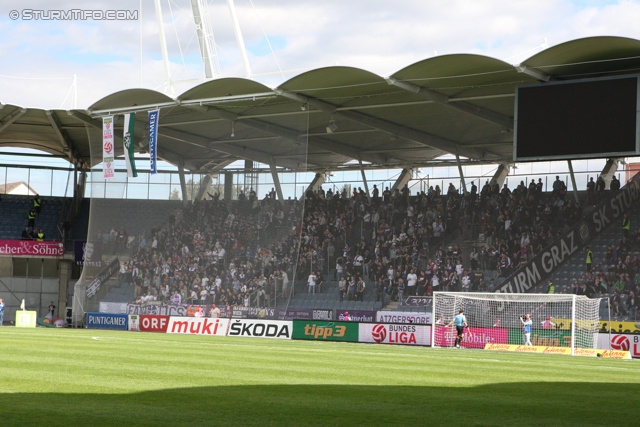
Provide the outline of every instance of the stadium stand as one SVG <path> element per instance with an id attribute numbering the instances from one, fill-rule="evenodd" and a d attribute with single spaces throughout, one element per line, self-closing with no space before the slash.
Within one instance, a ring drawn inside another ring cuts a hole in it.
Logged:
<path id="1" fill-rule="evenodd" d="M 559 233 L 583 215 L 582 208 L 570 201 L 565 192 L 544 193 L 538 185 L 526 188 L 523 183 L 513 190 L 485 187 L 479 194 L 462 196 L 454 189 L 441 196 L 436 189 L 410 197 L 408 189 L 367 197 L 361 189 L 350 195 L 321 190 L 306 193 L 304 202 L 293 201 L 283 207 L 268 196 L 253 210 L 253 201 L 208 201 L 184 208 L 174 228 L 157 230 L 148 236 L 151 241 L 158 232 L 159 248 L 157 252 L 143 248 L 124 266 L 120 281 L 123 285 L 114 287 L 106 300 L 120 302 L 128 296 L 133 302 L 154 299 L 168 302 L 177 290 L 181 301 L 237 305 L 360 310 L 378 310 L 389 304 L 398 310 L 426 311 L 430 307 L 407 307 L 398 300 L 398 282 L 414 271 L 418 277 L 415 287 L 406 287 L 403 296 L 428 295 L 434 290 L 471 291 L 485 290 L 488 282 L 502 279 L 520 262 L 530 259 Z M 367 285 L 361 302 L 348 295 L 340 302 L 336 264 L 340 263 L 347 277 L 362 274 Z M 480 250 L 477 260 L 469 258 L 469 236 L 485 235 L 487 252 Z M 322 288 L 309 295 L 307 280 L 312 271 L 323 276 Z M 282 298 L 280 275 L 285 270 L 294 284 L 291 293 Z M 304 208 L 303 225 L 290 233 L 294 220 Z M 439 219 L 444 219 L 442 236 L 433 235 Z M 508 265 L 500 266 L 501 256 L 510 258 Z M 200 221 L 209 226 L 207 233 L 201 233 Z M 359 255 L 368 267 L 357 266 Z M 259 232 L 277 227 L 281 232 Z M 225 256 L 215 259 L 223 247 Z M 182 235 L 177 242 L 170 234 Z M 213 286 L 219 276 L 219 287 Z"/>

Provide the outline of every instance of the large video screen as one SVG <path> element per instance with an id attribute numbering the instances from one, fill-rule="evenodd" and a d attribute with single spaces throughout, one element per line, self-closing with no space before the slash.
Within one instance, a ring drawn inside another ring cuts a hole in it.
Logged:
<path id="1" fill-rule="evenodd" d="M 514 152 L 514 161 L 528 161 L 631 156 L 639 154 L 639 145 L 638 76 L 625 76 L 615 78 L 586 80 L 567 82 L 558 82 L 518 87 L 516 92 Z"/>

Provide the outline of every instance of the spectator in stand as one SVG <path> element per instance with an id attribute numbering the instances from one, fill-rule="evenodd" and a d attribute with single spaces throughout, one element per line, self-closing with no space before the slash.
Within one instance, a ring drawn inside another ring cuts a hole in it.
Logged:
<path id="1" fill-rule="evenodd" d="M 596 184 L 593 177 L 591 177 L 589 182 L 587 183 L 586 190 L 586 204 L 589 205 L 593 205 L 595 202 L 595 190 Z"/>
<path id="2" fill-rule="evenodd" d="M 218 308 L 216 304 L 212 304 L 212 306 L 210 312 L 210 317 L 213 318 L 220 318 L 221 314 L 221 312 L 219 308 Z"/>
<path id="3" fill-rule="evenodd" d="M 634 291 L 630 291 L 627 297 L 626 302 L 626 308 L 629 315 L 633 320 L 637 320 L 638 312 L 640 308 L 640 301 L 636 295 Z"/>
<path id="4" fill-rule="evenodd" d="M 468 270 L 464 270 L 461 280 L 461 287 L 462 292 L 469 292 L 472 290 L 471 287 L 471 277 Z"/>
<path id="5" fill-rule="evenodd" d="M 596 203 L 600 203 L 602 201 L 605 188 L 605 182 L 602 176 L 600 175 L 599 175 L 596 182 L 595 191 L 595 201 Z"/>
<path id="6" fill-rule="evenodd" d="M 45 233 L 42 228 L 40 228 L 36 235 L 36 241 L 41 242 L 43 242 L 44 241 L 46 236 Z"/>
<path id="7" fill-rule="evenodd" d="M 416 274 L 414 269 L 411 269 L 409 273 L 406 277 L 407 281 L 406 287 L 407 293 L 408 296 L 412 296 L 416 295 L 416 287 L 418 279 L 418 277 Z"/>
<path id="8" fill-rule="evenodd" d="M 33 207 L 38 217 L 40 216 L 42 205 L 42 200 L 39 194 L 36 194 L 33 199 Z"/>
<path id="9" fill-rule="evenodd" d="M 397 278 L 397 295 L 398 299 L 397 300 L 402 304 L 404 301 L 404 295 L 405 285 L 404 281 L 402 277 Z"/>
<path id="10" fill-rule="evenodd" d="M 353 301 L 355 298 L 357 290 L 357 283 L 354 277 L 355 276 L 350 276 L 349 283 L 348 281 L 347 296 L 349 301 Z"/>
<path id="11" fill-rule="evenodd" d="M 339 295 L 339 301 L 343 302 L 347 287 L 347 282 L 344 276 L 341 276 L 339 282 L 338 281 Z"/>
<path id="12" fill-rule="evenodd" d="M 359 276 L 358 283 L 357 281 L 356 288 L 356 301 L 364 301 L 364 294 L 366 287 L 365 281 L 364 280 L 362 276 Z"/>
<path id="13" fill-rule="evenodd" d="M 21 239 L 24 240 L 33 240 L 31 234 L 30 227 L 27 226 L 22 232 Z"/>
<path id="14" fill-rule="evenodd" d="M 375 287 L 376 289 L 376 302 L 384 302 L 385 284 L 383 275 L 378 275 L 376 279 Z"/>
<path id="15" fill-rule="evenodd" d="M 591 273 L 592 269 L 593 259 L 593 253 L 588 245 L 586 248 L 586 261 L 585 259 L 587 273 Z"/>
<path id="16" fill-rule="evenodd" d="M 308 285 L 308 294 L 315 294 L 316 290 L 316 285 L 317 277 L 316 275 L 313 271 L 309 276 L 307 281 Z"/>
<path id="17" fill-rule="evenodd" d="M 621 184 L 617 177 L 614 174 L 610 183 L 610 189 L 612 192 L 616 192 L 620 190 Z"/>
<path id="18" fill-rule="evenodd" d="M 35 227 L 36 214 L 36 210 L 33 208 L 32 207 L 28 213 L 28 227 L 33 228 Z"/>
<path id="19" fill-rule="evenodd" d="M 627 313 L 624 308 L 619 299 L 614 299 L 611 308 L 612 314 L 616 320 L 620 320 L 622 318 L 627 315 Z"/>

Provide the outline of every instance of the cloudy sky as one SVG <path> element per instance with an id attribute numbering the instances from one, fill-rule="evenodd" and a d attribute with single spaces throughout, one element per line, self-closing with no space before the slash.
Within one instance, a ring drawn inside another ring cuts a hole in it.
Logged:
<path id="1" fill-rule="evenodd" d="M 273 87 L 306 70 L 339 64 L 362 68 L 384 76 L 425 58 L 455 53 L 472 53 L 490 56 L 515 64 L 549 46 L 588 36 L 610 35 L 640 39 L 640 0 L 525 0 L 513 1 L 483 0 L 339 0 L 235 0 L 237 15 L 248 54 L 252 78 Z M 71 109 L 74 101 L 73 78 L 77 78 L 77 107 L 86 108 L 104 96 L 122 89 L 140 87 L 164 91 L 166 76 L 163 65 L 158 24 L 153 0 L 95 0 L 91 2 L 76 0 L 23 0 L 18 7 L 0 4 L 0 102 L 30 107 Z M 202 81 L 203 72 L 189 0 L 160 0 L 174 91 L 179 94 Z M 222 77 L 246 75 L 226 0 L 202 0 L 207 6 Z M 84 11 L 89 19 L 50 20 L 58 11 Z M 90 19 L 109 10 L 133 18 L 117 20 Z"/>

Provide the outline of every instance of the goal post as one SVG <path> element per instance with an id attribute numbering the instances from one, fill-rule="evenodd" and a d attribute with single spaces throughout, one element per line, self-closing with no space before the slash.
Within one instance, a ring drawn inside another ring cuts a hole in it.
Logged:
<path id="1" fill-rule="evenodd" d="M 523 326 L 520 317 L 529 314 L 532 322 L 530 337 L 531 344 L 537 346 L 570 347 L 573 355 L 576 348 L 592 349 L 597 348 L 600 325 L 599 311 L 602 298 L 589 298 L 580 295 L 546 294 L 464 293 L 454 292 L 433 292 L 433 330 L 431 336 L 432 347 L 453 347 L 457 335 L 455 327 L 446 327 L 462 309 L 468 322 L 461 346 L 469 348 L 484 348 L 487 343 L 502 344 L 524 345 Z"/>

